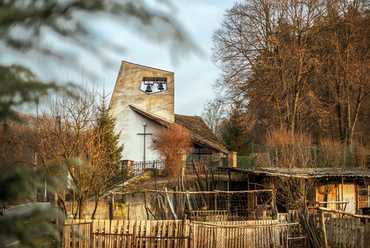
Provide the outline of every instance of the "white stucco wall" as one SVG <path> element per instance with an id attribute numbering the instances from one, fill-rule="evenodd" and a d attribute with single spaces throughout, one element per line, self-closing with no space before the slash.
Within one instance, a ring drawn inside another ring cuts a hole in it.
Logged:
<path id="1" fill-rule="evenodd" d="M 144 128 L 143 123 L 146 123 L 146 133 L 154 133 L 162 128 L 159 124 L 152 121 L 138 114 L 128 107 L 117 116 L 116 129 L 121 130 L 120 143 L 124 145 L 123 156 L 123 160 L 144 161 L 144 135 L 138 135 L 138 133 L 144 133 Z M 151 148 L 152 143 L 152 135 L 146 135 L 145 154 L 145 161 L 160 159 L 158 153 Z"/>

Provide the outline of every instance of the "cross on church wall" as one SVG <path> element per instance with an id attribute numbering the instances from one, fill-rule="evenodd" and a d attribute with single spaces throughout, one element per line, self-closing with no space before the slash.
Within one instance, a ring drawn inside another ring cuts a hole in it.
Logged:
<path id="1" fill-rule="evenodd" d="M 147 124 L 145 123 L 143 123 L 144 131 L 143 133 L 137 133 L 137 135 L 143 135 L 144 140 L 143 149 L 143 158 L 144 164 L 145 166 L 146 158 L 146 136 L 149 135 L 153 135 L 153 133 L 146 133 L 146 128 Z"/>

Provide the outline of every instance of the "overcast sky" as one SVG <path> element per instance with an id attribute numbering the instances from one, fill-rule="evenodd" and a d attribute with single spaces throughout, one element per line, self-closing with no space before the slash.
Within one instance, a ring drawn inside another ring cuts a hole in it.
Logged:
<path id="1" fill-rule="evenodd" d="M 212 44 L 211 37 L 214 30 L 219 27 L 225 10 L 231 8 L 235 1 L 229 0 L 172 0 L 172 7 L 160 4 L 161 1 L 147 0 L 148 4 L 174 16 L 183 27 L 188 35 L 203 52 L 193 52 L 174 58 L 174 51 L 167 45 L 154 42 L 149 38 L 119 23 L 104 16 L 92 19 L 88 17 L 88 26 L 92 31 L 90 38 L 96 48 L 93 53 L 80 49 L 71 49 L 71 44 L 67 42 L 60 42 L 60 38 L 53 35 L 45 35 L 42 44 L 60 53 L 69 55 L 73 57 L 73 63 L 65 60 L 46 60 L 36 56 L 32 53 L 23 54 L 8 52 L 6 56 L 2 56 L 1 62 L 11 63 L 15 62 L 27 65 L 32 68 L 35 73 L 46 80 L 73 81 L 77 83 L 92 84 L 101 91 L 104 80 L 106 91 L 112 92 L 114 87 L 122 60 L 147 66 L 175 72 L 175 113 L 186 115 L 200 115 L 206 101 L 214 98 L 212 86 L 220 72 L 211 61 L 211 50 Z M 115 47 L 119 49 L 108 48 L 98 45 L 108 43 Z M 102 57 L 97 55 L 102 55 L 107 59 L 103 61 Z"/>

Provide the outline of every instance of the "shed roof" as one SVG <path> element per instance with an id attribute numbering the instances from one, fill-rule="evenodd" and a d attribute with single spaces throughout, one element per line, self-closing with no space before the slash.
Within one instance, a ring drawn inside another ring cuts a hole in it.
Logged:
<path id="1" fill-rule="evenodd" d="M 286 168 L 270 167 L 265 168 L 248 168 L 250 169 L 242 168 L 227 168 L 228 171 L 240 173 L 257 175 L 275 177 L 290 177 L 290 176 L 298 178 L 370 178 L 370 169 L 353 167 L 354 168 L 292 168 Z"/>

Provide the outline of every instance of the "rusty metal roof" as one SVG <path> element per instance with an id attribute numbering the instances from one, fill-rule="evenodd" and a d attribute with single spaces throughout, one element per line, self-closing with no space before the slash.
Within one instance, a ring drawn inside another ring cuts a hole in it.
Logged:
<path id="1" fill-rule="evenodd" d="M 266 167 L 262 168 L 237 168 L 225 168 L 231 172 L 233 172 L 265 176 L 278 177 L 285 177 L 308 178 L 370 178 L 370 169 L 353 167 L 354 168 L 291 168 Z"/>

